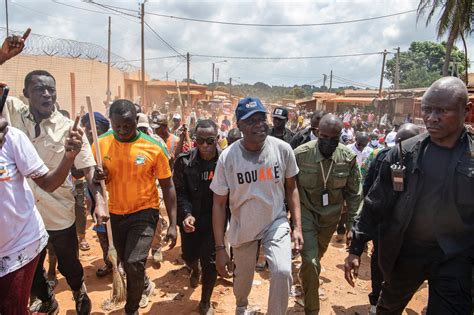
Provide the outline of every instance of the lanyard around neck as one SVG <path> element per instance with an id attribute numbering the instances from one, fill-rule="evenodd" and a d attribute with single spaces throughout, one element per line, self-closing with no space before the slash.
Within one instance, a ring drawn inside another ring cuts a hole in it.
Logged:
<path id="1" fill-rule="evenodd" d="M 335 161 L 331 160 L 331 163 L 327 174 L 325 174 L 324 168 L 322 162 L 323 161 L 320 161 L 320 165 L 323 179 L 324 187 L 325 190 L 327 186 L 327 182 L 329 178 L 332 169 L 333 163 Z"/>

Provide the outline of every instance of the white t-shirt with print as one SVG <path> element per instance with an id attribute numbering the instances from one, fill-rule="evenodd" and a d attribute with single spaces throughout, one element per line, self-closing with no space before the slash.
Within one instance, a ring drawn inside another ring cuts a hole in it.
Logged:
<path id="1" fill-rule="evenodd" d="M 220 154 L 210 187 L 213 192 L 219 195 L 229 195 L 231 218 L 229 229 L 227 235 L 230 245 L 235 246 L 261 238 L 276 219 L 286 218 L 286 212 L 284 203 L 285 195 L 284 183 L 286 178 L 295 177 L 299 171 L 293 151 L 289 144 L 272 136 L 267 136 L 262 150 L 258 152 L 252 152 L 245 149 L 241 140 L 234 143 Z"/>
<path id="2" fill-rule="evenodd" d="M 49 171 L 47 167 L 38 155 L 33 145 L 25 134 L 16 128 L 9 126 L 4 145 L 0 150 L 0 198 L 1 202 L 0 209 L 0 258 L 8 257 L 23 250 L 43 238 L 47 234 L 45 228 L 43 221 L 35 205 L 35 199 L 26 178 L 43 176 Z"/>

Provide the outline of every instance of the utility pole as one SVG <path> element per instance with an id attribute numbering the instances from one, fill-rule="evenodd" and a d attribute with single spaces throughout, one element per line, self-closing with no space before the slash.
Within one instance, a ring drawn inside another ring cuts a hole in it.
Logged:
<path id="1" fill-rule="evenodd" d="M 142 86 L 141 101 L 142 111 L 147 112 L 145 100 L 146 96 L 145 95 L 146 91 L 145 86 L 145 60 L 144 39 L 145 41 L 144 34 L 144 26 L 145 4 L 145 0 L 141 5 L 141 76 Z"/>
<path id="2" fill-rule="evenodd" d="M 326 86 L 326 82 L 327 76 L 326 74 L 323 74 L 323 86 Z"/>
<path id="3" fill-rule="evenodd" d="M 186 106 L 191 106 L 190 93 L 190 55 L 188 51 L 187 56 L 187 102 Z"/>
<path id="4" fill-rule="evenodd" d="M 395 90 L 397 90 L 401 87 L 399 87 L 400 73 L 400 47 L 397 47 L 395 50 L 397 51 L 396 56 L 395 74 L 394 86 Z"/>
<path id="5" fill-rule="evenodd" d="M 215 68 L 215 63 L 212 63 L 212 100 L 214 96 L 214 91 L 215 89 L 214 84 Z"/>
<path id="6" fill-rule="evenodd" d="M 169 79 L 168 75 L 168 71 L 166 71 L 166 81 L 170 80 Z"/>
<path id="7" fill-rule="evenodd" d="M 108 111 L 110 104 L 111 98 L 110 81 L 110 77 L 111 57 L 111 16 L 109 16 L 108 21 L 108 45 L 107 66 L 107 81 L 106 102 L 106 112 L 108 115 Z"/>
<path id="8" fill-rule="evenodd" d="M 229 81 L 229 99 L 231 102 L 232 104 L 232 79 L 230 76 Z"/>
<path id="9" fill-rule="evenodd" d="M 5 0 L 5 5 L 6 21 L 6 34 L 8 38 L 9 32 L 9 27 L 8 12 L 8 0 Z"/>
<path id="10" fill-rule="evenodd" d="M 330 72 L 330 81 L 329 92 L 331 92 L 332 88 L 333 73 L 332 69 Z"/>
<path id="11" fill-rule="evenodd" d="M 383 60 L 382 64 L 380 80 L 379 89 L 379 97 L 382 97 L 382 92 L 383 80 L 385 64 L 386 56 L 388 52 L 386 51 L 388 50 L 384 50 L 383 55 Z"/>

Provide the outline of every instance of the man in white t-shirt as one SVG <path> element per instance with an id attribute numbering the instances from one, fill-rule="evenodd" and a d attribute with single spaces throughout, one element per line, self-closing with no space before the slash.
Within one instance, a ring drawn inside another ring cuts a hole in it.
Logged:
<path id="1" fill-rule="evenodd" d="M 350 122 L 343 122 L 343 129 L 342 129 L 340 138 L 340 142 L 346 145 L 354 142 L 354 131 L 352 127 Z"/>
<path id="2" fill-rule="evenodd" d="M 369 136 L 367 132 L 359 132 L 356 136 L 356 142 L 353 143 L 348 145 L 348 149 L 349 147 L 357 156 L 357 164 L 361 167 L 363 163 L 367 158 L 373 150 L 373 149 L 368 146 L 369 140 Z"/>
<path id="3" fill-rule="evenodd" d="M 229 257 L 224 241 L 224 230 L 226 214 L 225 208 L 228 200 L 230 205 L 231 217 L 227 238 L 233 249 L 235 266 L 234 275 L 234 294 L 236 298 L 236 314 L 253 314 L 254 310 L 248 308 L 248 299 L 255 270 L 257 249 L 261 242 L 270 273 L 270 289 L 267 314 L 282 315 L 286 314 L 290 289 L 292 284 L 291 267 L 291 232 L 286 213 L 284 201 L 286 197 L 293 221 L 293 237 L 296 252 L 300 250 L 303 244 L 299 198 L 296 182 L 298 171 L 294 154 L 289 144 L 272 136 L 267 136 L 266 110 L 259 99 L 247 97 L 239 101 L 236 111 L 237 125 L 243 134 L 243 138 L 235 142 L 220 155 L 210 188 L 214 192 L 213 215 L 213 228 L 216 247 L 216 268 L 221 276 L 228 276 L 231 270 Z"/>
<path id="4" fill-rule="evenodd" d="M 76 131 L 71 130 L 65 141 L 65 150 L 62 158 L 56 170 L 50 171 L 37 153 L 33 145 L 25 134 L 16 128 L 7 125 L 6 121 L 0 114 L 0 199 L 2 203 L 2 213 L 0 220 L 0 281 L 0 314 L 28 314 L 28 304 L 32 282 L 36 267 L 41 260 L 41 254 L 47 243 L 48 235 L 41 217 L 35 205 L 35 198 L 25 178 L 30 178 L 34 183 L 46 191 L 51 192 L 60 186 L 66 178 L 82 145 L 82 130 Z M 50 301 L 49 310 L 53 312 L 59 308 L 54 296 Z"/>
<path id="5" fill-rule="evenodd" d="M 28 100 L 28 105 L 17 98 L 9 97 L 6 102 L 3 112 L 10 125 L 23 131 L 33 144 L 38 154 L 50 169 L 57 168 L 65 152 L 65 140 L 73 121 L 60 114 L 56 107 L 56 82 L 54 78 L 49 72 L 42 70 L 36 70 L 26 74 L 23 94 Z M 53 192 L 46 192 L 32 180 L 28 180 L 36 200 L 36 205 L 40 213 L 50 238 L 50 242 L 54 248 L 58 261 L 58 269 L 64 276 L 73 293 L 77 314 L 90 314 L 91 304 L 84 282 L 84 271 L 78 256 L 78 243 L 75 222 L 75 202 L 71 177 L 68 177 L 60 187 Z M 108 219 L 100 186 L 93 179 L 96 164 L 89 143 L 84 135 L 81 150 L 73 162 L 76 169 L 83 171 L 96 204 L 94 215 L 98 225 Z M 30 312 L 39 312 L 44 309 L 43 304 L 47 305 L 52 297 L 50 286 L 43 274 L 43 265 L 38 263 L 38 269 L 35 275 L 32 288 L 32 294 L 42 302 L 33 303 Z"/>

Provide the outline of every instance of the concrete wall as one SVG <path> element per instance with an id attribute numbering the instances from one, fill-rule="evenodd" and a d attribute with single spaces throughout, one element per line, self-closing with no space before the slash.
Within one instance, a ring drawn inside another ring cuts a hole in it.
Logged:
<path id="1" fill-rule="evenodd" d="M 106 99 L 107 75 L 107 65 L 99 62 L 91 60 L 43 56 L 20 55 L 0 66 L 0 81 L 6 82 L 10 87 L 10 96 L 21 96 L 24 84 L 24 79 L 27 73 L 34 70 L 45 70 L 51 73 L 56 79 L 57 95 L 57 101 L 62 109 L 72 112 L 71 89 L 71 73 L 75 74 L 76 106 L 76 112 L 80 110 L 80 106 L 84 106 L 87 112 L 85 96 L 90 94 L 94 110 L 105 114 L 105 107 L 103 103 Z M 111 97 L 112 101 L 116 97 L 122 98 L 126 97 L 125 92 L 124 73 L 119 70 L 111 67 Z M 137 89 L 134 85 L 133 89 L 136 94 Z M 130 84 L 135 82 L 128 81 Z"/>

